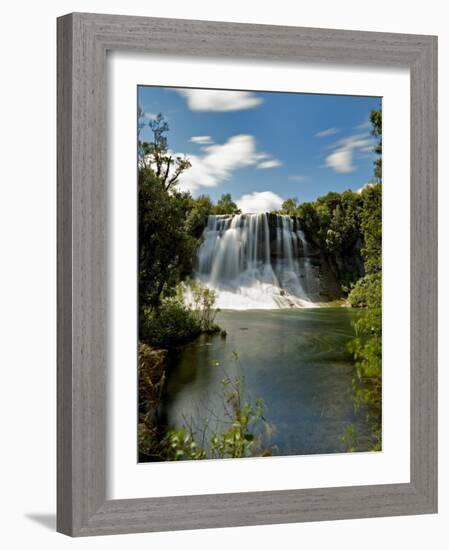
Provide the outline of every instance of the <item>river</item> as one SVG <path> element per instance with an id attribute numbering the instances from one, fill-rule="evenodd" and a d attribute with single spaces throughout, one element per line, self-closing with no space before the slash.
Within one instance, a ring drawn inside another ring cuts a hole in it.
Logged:
<path id="1" fill-rule="evenodd" d="M 346 427 L 354 425 L 358 434 L 358 451 L 367 451 L 370 445 L 369 430 L 363 410 L 356 411 L 351 396 L 354 367 L 353 360 L 346 350 L 347 341 L 354 337 L 352 323 L 360 313 L 350 308 L 324 308 L 222 311 L 217 316 L 217 322 L 228 334 L 224 340 L 220 335 L 204 336 L 185 346 L 171 357 L 164 399 L 163 414 L 168 425 L 179 428 L 188 423 L 194 430 L 200 430 L 206 420 L 210 430 L 223 430 L 223 379 L 238 377 L 241 381 L 245 401 L 254 402 L 259 397 L 265 404 L 264 416 L 271 427 L 270 444 L 273 455 L 297 455 L 335 453 L 348 450 L 341 439 Z"/>

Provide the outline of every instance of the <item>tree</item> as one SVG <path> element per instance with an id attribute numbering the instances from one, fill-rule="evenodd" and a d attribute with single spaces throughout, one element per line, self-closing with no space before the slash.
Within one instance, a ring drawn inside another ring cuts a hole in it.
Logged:
<path id="1" fill-rule="evenodd" d="M 195 199 L 190 198 L 189 205 L 189 209 L 186 220 L 186 230 L 193 236 L 198 239 L 201 238 L 204 229 L 207 223 L 208 216 L 214 212 L 214 206 L 209 196 L 205 195 L 201 195 Z"/>
<path id="2" fill-rule="evenodd" d="M 176 286 L 182 277 L 190 273 L 197 244 L 197 240 L 185 231 L 186 201 L 186 195 L 175 191 L 168 193 L 166 188 L 151 168 L 140 168 L 139 173 L 139 305 L 141 311 L 145 308 L 153 308 L 158 307 L 163 292 L 170 293 Z"/>
<path id="3" fill-rule="evenodd" d="M 222 195 L 220 199 L 218 200 L 213 213 L 220 215 L 231 215 L 238 214 L 241 212 L 236 204 L 232 199 L 231 194 L 227 193 Z"/>
<path id="4" fill-rule="evenodd" d="M 140 164 L 145 168 L 150 168 L 154 171 L 156 176 L 161 182 L 166 192 L 177 184 L 182 173 L 192 165 L 187 157 L 175 156 L 168 151 L 167 138 L 165 134 L 169 131 L 169 126 L 160 112 L 155 119 L 149 122 L 149 126 L 153 133 L 153 142 L 141 142 Z M 138 127 L 140 132 L 141 126 Z"/>
<path id="5" fill-rule="evenodd" d="M 377 143 L 374 148 L 374 152 L 380 156 L 380 158 L 376 159 L 374 163 L 375 165 L 374 175 L 380 183 L 382 179 L 382 119 L 382 109 L 371 111 L 370 120 L 373 126 L 372 131 L 373 136 L 379 139 Z"/>
<path id="6" fill-rule="evenodd" d="M 366 273 L 370 274 L 375 273 L 380 273 L 382 268 L 382 186 L 380 183 L 375 185 L 369 186 L 362 191 L 361 196 L 363 202 L 363 206 L 361 218 L 361 226 L 363 234 L 364 244 L 362 251 Z"/>
<path id="7" fill-rule="evenodd" d="M 281 209 L 281 213 L 290 216 L 295 216 L 297 215 L 298 207 L 298 200 L 295 196 L 294 198 L 290 198 L 286 200 L 282 203 Z"/>
<path id="8" fill-rule="evenodd" d="M 330 267 L 341 285 L 344 292 L 363 274 L 363 264 L 360 250 L 362 245 L 361 215 L 363 204 L 360 194 L 348 190 L 342 193 L 330 192 L 326 195 L 320 197 L 315 201 L 298 205 L 296 209 L 296 215 L 300 218 L 302 227 L 310 243 L 314 244 L 325 255 Z"/>
<path id="9" fill-rule="evenodd" d="M 365 186 L 360 195 L 363 204 L 361 214 L 361 227 L 363 238 L 362 254 L 366 275 L 358 280 L 348 296 L 351 306 L 365 308 L 364 312 L 354 324 L 356 337 L 349 343 L 348 347 L 355 360 L 355 375 L 353 379 L 353 397 L 356 407 L 364 407 L 367 420 L 371 426 L 372 450 L 381 450 L 382 442 L 381 423 L 382 417 L 382 260 L 382 157 L 375 160 L 374 174 L 379 183 Z M 373 125 L 372 135 L 379 138 L 374 150 L 378 155 L 382 155 L 382 110 L 371 112 L 370 119 Z"/>

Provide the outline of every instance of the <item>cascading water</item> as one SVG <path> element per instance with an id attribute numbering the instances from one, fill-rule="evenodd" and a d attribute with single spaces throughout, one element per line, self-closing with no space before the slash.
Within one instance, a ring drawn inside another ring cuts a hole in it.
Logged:
<path id="1" fill-rule="evenodd" d="M 217 306 L 226 309 L 267 309 L 297 307 L 316 307 L 313 301 L 316 296 L 316 286 L 313 268 L 307 255 L 307 243 L 303 233 L 288 216 L 270 215 L 275 222 L 275 228 L 270 237 L 269 214 L 210 215 L 203 235 L 204 239 L 197 256 L 197 269 L 196 278 L 218 293 Z"/>

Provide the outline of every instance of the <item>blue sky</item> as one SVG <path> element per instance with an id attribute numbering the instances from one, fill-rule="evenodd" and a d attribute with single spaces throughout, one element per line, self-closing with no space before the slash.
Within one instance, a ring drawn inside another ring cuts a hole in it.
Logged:
<path id="1" fill-rule="evenodd" d="M 148 142 L 153 137 L 147 123 L 159 112 L 166 117 L 170 130 L 167 135 L 170 150 L 176 153 L 186 154 L 193 166 L 182 177 L 179 186 L 195 195 L 207 194 L 215 201 L 224 193 L 230 193 L 244 211 L 261 211 L 279 208 L 279 201 L 296 196 L 300 202 L 313 200 L 331 191 L 357 190 L 372 179 L 375 156 L 372 149 L 375 142 L 370 133 L 369 115 L 371 110 L 381 108 L 381 99 L 377 97 L 345 96 L 271 92 L 252 92 L 186 89 L 140 86 L 138 90 L 138 101 L 144 113 L 145 125 L 141 132 L 141 139 Z"/>

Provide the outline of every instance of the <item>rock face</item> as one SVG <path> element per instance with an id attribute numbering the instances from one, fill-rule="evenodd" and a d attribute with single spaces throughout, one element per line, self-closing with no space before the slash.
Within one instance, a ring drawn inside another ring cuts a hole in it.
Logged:
<path id="1" fill-rule="evenodd" d="M 320 248 L 316 240 L 307 235 L 306 228 L 303 221 L 300 217 L 289 217 L 292 221 L 293 232 L 298 235 L 302 235 L 303 239 L 298 241 L 298 245 L 297 255 L 306 259 L 309 269 L 309 287 L 311 282 L 314 287 L 313 292 L 313 300 L 319 302 L 326 302 L 341 298 L 343 295 L 338 278 L 339 269 L 346 272 L 349 271 L 348 262 L 341 261 L 338 265 L 332 266 L 331 262 Z M 268 222 L 270 239 L 271 259 L 273 262 L 282 257 L 283 252 L 282 245 L 282 240 L 279 239 L 279 222 L 280 216 L 272 213 L 268 215 Z M 357 271 L 360 267 L 363 271 L 363 264 L 361 260 L 360 254 L 358 254 L 357 263 Z M 301 278 L 306 275 L 300 275 Z"/>

